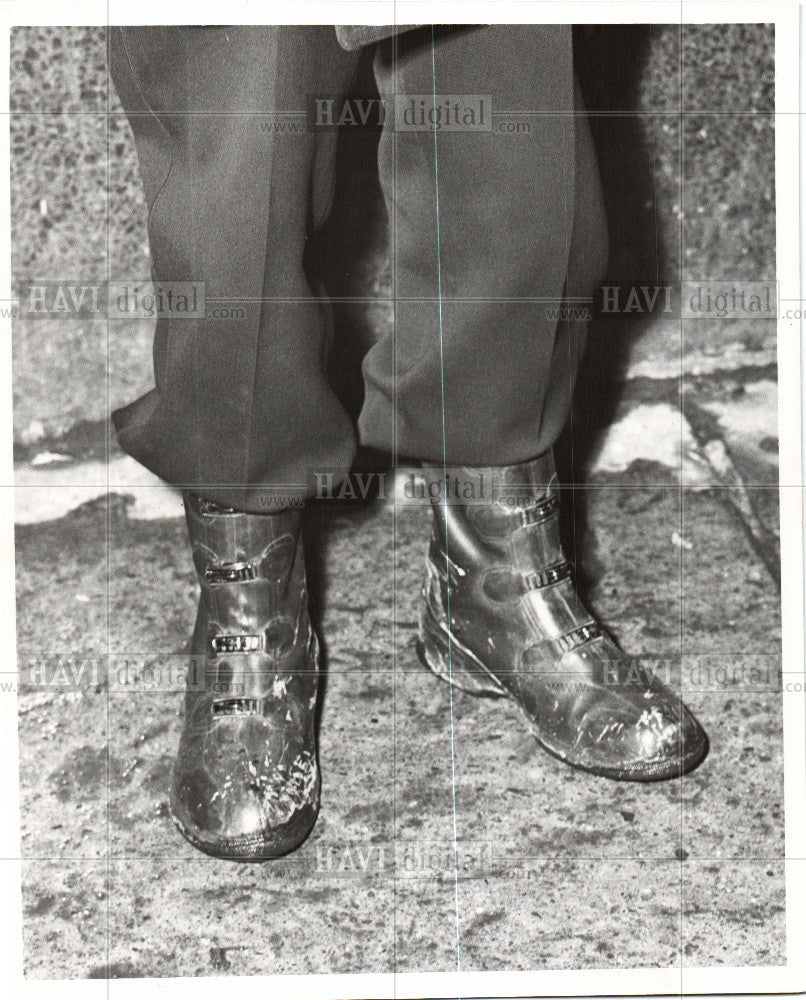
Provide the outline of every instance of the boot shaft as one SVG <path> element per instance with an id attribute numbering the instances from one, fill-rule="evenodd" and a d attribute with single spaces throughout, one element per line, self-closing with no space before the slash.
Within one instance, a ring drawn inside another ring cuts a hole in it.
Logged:
<path id="1" fill-rule="evenodd" d="M 217 674 L 240 670 L 250 674 L 283 671 L 284 666 L 293 670 L 298 659 L 305 658 L 311 630 L 308 609 L 305 567 L 299 510 L 290 510 L 270 515 L 255 515 L 221 508 L 186 493 L 185 506 L 194 563 L 201 588 L 201 600 L 194 640 L 194 653 L 215 661 Z"/>
<path id="2" fill-rule="evenodd" d="M 433 509 L 434 521 L 431 543 L 431 557 L 436 560 L 448 558 L 450 562 L 465 570 L 481 567 L 491 561 L 502 562 L 515 572 L 526 573 L 534 570 L 535 566 L 552 567 L 565 561 L 559 533 L 559 487 L 551 451 L 518 465 L 495 467 L 444 467 L 432 464 L 422 467 Z M 522 530 L 539 525 L 539 530 Z"/>
<path id="3" fill-rule="evenodd" d="M 285 618 L 307 602 L 303 547 L 300 534 L 301 520 L 299 510 L 289 510 L 269 515 L 255 515 L 218 507 L 190 494 L 185 494 L 185 510 L 194 564 L 208 616 L 223 627 L 239 628 L 257 616 L 268 621 L 277 616 Z"/>

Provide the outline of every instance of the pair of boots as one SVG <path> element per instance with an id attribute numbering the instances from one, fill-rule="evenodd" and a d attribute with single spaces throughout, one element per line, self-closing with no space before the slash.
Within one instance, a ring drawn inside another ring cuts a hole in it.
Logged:
<path id="1" fill-rule="evenodd" d="M 625 656 L 578 600 L 561 546 L 558 522 L 559 498 L 553 461 L 549 452 L 530 462 L 496 469 L 452 469 L 447 485 L 441 467 L 423 467 L 434 515 L 420 618 L 418 653 L 425 664 L 441 678 L 472 694 L 512 698 L 522 709 L 537 741 L 550 753 L 574 767 L 613 779 L 647 781 L 676 777 L 696 767 L 708 752 L 707 736 L 679 698 Z M 320 787 L 315 728 L 318 677 L 317 642 L 309 619 L 299 511 L 255 515 L 224 509 L 187 495 L 186 514 L 201 593 L 185 707 L 185 722 L 173 777 L 170 806 L 176 826 L 195 847 L 217 857 L 245 861 L 276 858 L 300 846 L 311 830 L 318 814 Z"/>

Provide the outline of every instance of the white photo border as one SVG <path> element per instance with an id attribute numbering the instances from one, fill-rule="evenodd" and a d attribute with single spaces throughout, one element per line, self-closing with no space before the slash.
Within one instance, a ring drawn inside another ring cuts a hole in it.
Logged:
<path id="1" fill-rule="evenodd" d="M 9 110 L 9 45 L 11 28 L 23 25 L 193 24 L 586 23 L 770 23 L 775 25 L 775 99 L 777 279 L 782 298 L 802 300 L 800 279 L 799 158 L 799 4 L 777 0 L 712 0 L 680 3 L 663 0 L 539 0 L 434 0 L 331 0 L 261 0 L 162 0 L 5 0 L 0 7 L 0 108 Z M 268 996 L 312 1000 L 439 998 L 733 994 L 755 995 L 806 991 L 806 692 L 784 693 L 785 872 L 787 935 L 787 965 L 757 967 L 692 967 L 508 972 L 382 973 L 238 978 L 236 987 L 242 1000 Z M 221 977 L 98 981 L 24 980 L 22 969 L 22 912 L 16 703 L 12 697 L 0 699 L 0 791 L 6 807 L 0 822 L 0 852 L 4 905 L 1 913 L 4 980 L 18 1000 L 90 1000 L 113 997 L 127 1000 L 144 994 L 183 999 L 192 988 L 195 1000 L 215 1000 L 229 983 Z M 777 329 L 781 506 L 783 663 L 785 673 L 804 678 L 803 493 L 800 320 L 779 320 Z M 1 318 L 3 356 L 0 365 L 0 575 L 0 618 L 4 623 L 0 651 L 0 680 L 15 673 L 14 517 L 12 444 L 11 319 Z M 3 235 L 0 299 L 11 298 L 9 128 L 0 135 L 0 229 Z"/>

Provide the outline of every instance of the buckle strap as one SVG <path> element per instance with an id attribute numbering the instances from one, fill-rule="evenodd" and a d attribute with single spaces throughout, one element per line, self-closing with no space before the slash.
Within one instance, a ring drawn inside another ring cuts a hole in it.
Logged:
<path id="1" fill-rule="evenodd" d="M 204 571 L 204 581 L 209 584 L 216 585 L 221 584 L 238 583 L 257 579 L 257 571 L 255 565 L 250 562 L 230 562 L 207 567 Z"/>
<path id="2" fill-rule="evenodd" d="M 553 586 L 571 577 L 571 569 L 570 564 L 564 560 L 563 561 L 539 571 L 533 571 L 523 574 L 524 583 L 528 590 L 538 590 Z"/>
<path id="3" fill-rule="evenodd" d="M 570 652 L 589 642 L 604 638 L 604 634 L 597 622 L 592 620 L 560 636 L 555 640 L 563 653 Z"/>
<path id="4" fill-rule="evenodd" d="M 259 698 L 243 698 L 222 699 L 213 702 L 211 706 L 211 714 L 215 717 L 223 717 L 237 715 L 257 715 L 261 714 L 261 706 L 263 699 Z"/>
<path id="5" fill-rule="evenodd" d="M 512 513 L 520 522 L 519 526 L 521 528 L 543 523 L 558 514 L 560 504 L 559 497 L 555 494 L 551 494 L 540 499 L 526 507 L 517 508 Z"/>
<path id="6" fill-rule="evenodd" d="M 199 512 L 204 515 L 221 515 L 226 516 L 237 515 L 243 512 L 231 507 L 227 507 L 219 505 L 213 502 L 200 497 L 194 497 L 198 507 Z"/>
<path id="7" fill-rule="evenodd" d="M 266 639 L 260 634 L 226 634 L 214 637 L 211 641 L 213 651 L 217 654 L 258 652 L 264 649 Z"/>

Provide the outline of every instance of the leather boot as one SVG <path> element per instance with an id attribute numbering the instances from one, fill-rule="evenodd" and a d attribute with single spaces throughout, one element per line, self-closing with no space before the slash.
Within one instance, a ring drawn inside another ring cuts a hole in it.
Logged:
<path id="1" fill-rule="evenodd" d="M 558 521 L 559 491 L 551 452 L 519 465 L 488 469 L 462 468 L 422 467 L 435 512 L 421 613 L 418 651 L 422 660 L 439 677 L 472 694 L 511 697 L 524 712 L 535 737 L 543 748 L 572 766 L 613 779 L 647 781 L 676 777 L 698 766 L 709 750 L 706 734 L 681 700 L 621 651 L 578 599 L 561 546 Z"/>
<path id="2" fill-rule="evenodd" d="M 250 862 L 279 857 L 298 847 L 310 833 L 318 813 L 320 784 L 314 722 L 318 677 L 317 642 L 309 619 L 299 511 L 289 510 L 270 515 L 254 515 L 221 508 L 186 493 L 185 507 L 195 566 L 202 589 L 193 641 L 183 730 L 173 776 L 169 810 L 179 830 L 198 849 L 220 858 Z"/>

